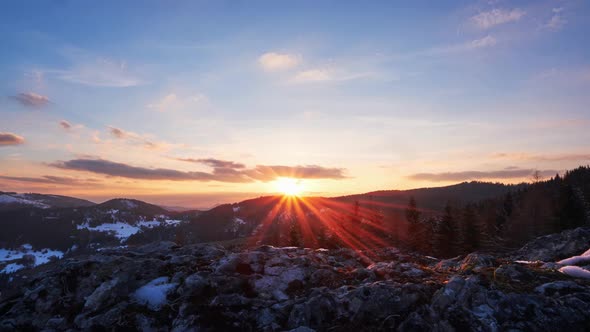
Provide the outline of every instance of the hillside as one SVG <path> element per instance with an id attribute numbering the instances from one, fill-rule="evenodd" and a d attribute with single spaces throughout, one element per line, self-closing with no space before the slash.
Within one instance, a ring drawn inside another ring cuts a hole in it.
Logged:
<path id="1" fill-rule="evenodd" d="M 4 211 L 31 208 L 39 208 L 43 209 L 54 208 L 67 208 L 86 207 L 95 205 L 95 203 L 81 199 L 72 197 L 57 195 L 49 195 L 33 193 L 29 193 L 1 192 L 0 190 L 0 211 Z"/>
<path id="2" fill-rule="evenodd" d="M 0 249 L 13 253 L 0 260 L 1 269 L 28 254 L 39 255 L 44 251 L 59 252 L 61 257 L 73 252 L 93 252 L 111 247 L 135 246 L 161 241 L 172 241 L 181 245 L 214 242 L 232 243 L 252 247 L 265 244 L 277 246 L 293 246 L 313 248 L 369 250 L 393 246 L 440 258 L 452 257 L 474 251 L 494 253 L 515 249 L 534 237 L 577 227 L 588 225 L 590 220 L 589 192 L 586 180 L 590 169 L 582 167 L 568 172 L 563 176 L 535 183 L 515 186 L 477 182 L 466 183 L 438 188 L 426 188 L 403 191 L 383 191 L 335 198 L 313 197 L 265 196 L 231 204 L 224 204 L 207 211 L 170 212 L 158 206 L 133 199 L 116 199 L 86 207 L 66 208 L 43 208 L 33 207 L 0 211 L 0 220 L 3 230 L 0 234 Z M 416 217 L 408 220 L 408 211 Z M 407 204 L 414 199 L 414 206 Z"/>

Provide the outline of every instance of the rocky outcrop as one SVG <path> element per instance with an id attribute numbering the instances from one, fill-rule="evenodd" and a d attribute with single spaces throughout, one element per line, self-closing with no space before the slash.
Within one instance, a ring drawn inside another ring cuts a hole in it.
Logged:
<path id="1" fill-rule="evenodd" d="M 0 330 L 126 330 L 189 331 L 369 331 L 384 330 L 423 331 L 586 330 L 590 324 L 590 284 L 586 280 L 571 278 L 542 263 L 517 263 L 511 259 L 476 253 L 443 261 L 388 248 L 370 252 L 359 252 L 348 249 L 331 250 L 265 246 L 239 251 L 229 251 L 219 246 L 207 245 L 178 246 L 169 241 L 141 247 L 110 250 L 53 263 L 15 280 L 10 288 L 3 290 L 0 300 Z M 553 241 L 544 240 L 546 246 L 533 242 L 513 256 L 531 259 L 551 258 L 547 248 L 559 248 Z M 582 230 L 554 237 L 574 241 L 576 236 L 585 236 Z M 588 241 L 586 247 L 572 253 L 570 249 L 557 253 L 555 257 L 581 253 L 588 248 Z"/>
<path id="2" fill-rule="evenodd" d="M 567 230 L 563 232 L 540 237 L 530 242 L 524 246 L 513 255 L 513 258 L 517 260 L 540 261 L 551 262 L 582 253 L 590 247 L 590 228 L 586 227 L 581 227 L 575 229 Z"/>

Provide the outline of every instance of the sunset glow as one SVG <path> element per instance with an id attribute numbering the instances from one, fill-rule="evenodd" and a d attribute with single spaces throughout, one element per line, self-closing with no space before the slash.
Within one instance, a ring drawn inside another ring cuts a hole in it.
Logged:
<path id="1" fill-rule="evenodd" d="M 201 208 L 267 194 L 335 196 L 378 190 L 444 186 L 464 181 L 486 181 L 508 183 L 527 182 L 535 169 L 546 178 L 590 161 L 586 143 L 590 140 L 588 104 L 590 52 L 580 36 L 589 29 L 588 3 L 582 1 L 557 4 L 546 0 L 513 4 L 486 1 L 474 4 L 447 2 L 432 7 L 411 3 L 403 6 L 377 2 L 370 6 L 338 3 L 339 15 L 332 16 L 335 4 L 189 2 L 170 7 L 157 1 L 143 5 L 139 16 L 133 3 L 117 4 L 113 10 L 90 10 L 76 1 L 62 7 L 50 1 L 28 8 L 27 3 L 13 2 L 5 4 L 0 17 L 8 30 L 2 47 L 9 50 L 1 59 L 0 189 L 7 191 L 74 195 L 98 202 L 125 194 L 159 204 Z"/>
<path id="2" fill-rule="evenodd" d="M 304 187 L 302 181 L 292 178 L 280 178 L 275 181 L 274 185 L 275 185 L 277 191 L 287 196 L 299 196 L 303 193 Z"/>

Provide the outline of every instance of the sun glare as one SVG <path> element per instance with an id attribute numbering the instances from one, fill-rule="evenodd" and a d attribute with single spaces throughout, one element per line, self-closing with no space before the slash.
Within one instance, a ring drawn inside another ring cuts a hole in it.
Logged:
<path id="1" fill-rule="evenodd" d="M 277 191 L 282 193 L 287 196 L 300 196 L 303 191 L 303 185 L 301 181 L 297 179 L 291 178 L 280 178 L 275 181 L 275 187 Z"/>

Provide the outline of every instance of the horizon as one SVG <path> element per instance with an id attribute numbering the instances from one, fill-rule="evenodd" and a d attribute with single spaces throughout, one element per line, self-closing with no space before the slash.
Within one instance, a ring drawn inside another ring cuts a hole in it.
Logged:
<path id="1" fill-rule="evenodd" d="M 421 187 L 402 189 L 379 189 L 366 192 L 350 193 L 339 195 L 322 196 L 320 195 L 289 195 L 281 192 L 259 193 L 235 193 L 230 195 L 237 195 L 242 198 L 236 201 L 224 201 L 216 202 L 208 206 L 199 206 L 194 202 L 201 202 L 207 198 L 206 194 L 199 200 L 195 200 L 191 193 L 186 195 L 189 197 L 180 198 L 173 196 L 165 196 L 165 203 L 158 203 L 156 198 L 152 201 L 153 196 L 107 196 L 100 198 L 96 198 L 80 196 L 70 196 L 70 197 L 82 199 L 89 201 L 95 204 L 101 204 L 113 200 L 121 199 L 123 200 L 128 199 L 141 201 L 150 204 L 159 206 L 166 209 L 169 208 L 172 210 L 181 209 L 178 211 L 190 210 L 194 209 L 199 210 L 209 210 L 221 205 L 232 204 L 236 204 L 247 200 L 251 200 L 264 197 L 270 197 L 293 196 L 298 199 L 317 198 L 326 198 L 330 199 L 350 196 L 365 195 L 383 192 L 424 190 L 440 188 L 445 188 L 457 186 L 464 184 L 476 183 L 502 185 L 507 186 L 516 186 L 529 184 L 529 182 L 509 183 L 471 180 L 473 181 L 464 181 L 446 185 Z M 0 190 L 0 192 L 22 194 L 43 194 L 35 192 L 13 192 Z M 548 181 L 554 177 L 549 178 L 542 178 L 538 181 Z M 51 193 L 42 193 L 46 195 L 51 195 Z M 180 204 L 186 201 L 186 205 Z M 564 175 L 558 173 L 557 175 Z"/>
<path id="2" fill-rule="evenodd" d="M 0 117 L 0 188 L 5 191 L 56 194 L 95 200 L 110 197 L 135 198 L 159 205 L 201 208 L 265 195 L 290 194 L 333 197 L 381 190 L 443 187 L 468 180 L 517 184 L 528 180 L 536 169 L 546 178 L 590 162 L 589 131 L 590 48 L 587 42 L 589 3 L 582 1 L 457 1 L 359 4 L 334 2 L 279 4 L 264 1 L 247 3 L 195 2 L 164 3 L 148 1 L 139 6 L 125 3 L 27 2 L 1 4 L 0 22 L 5 50 L 0 57 Z"/>

